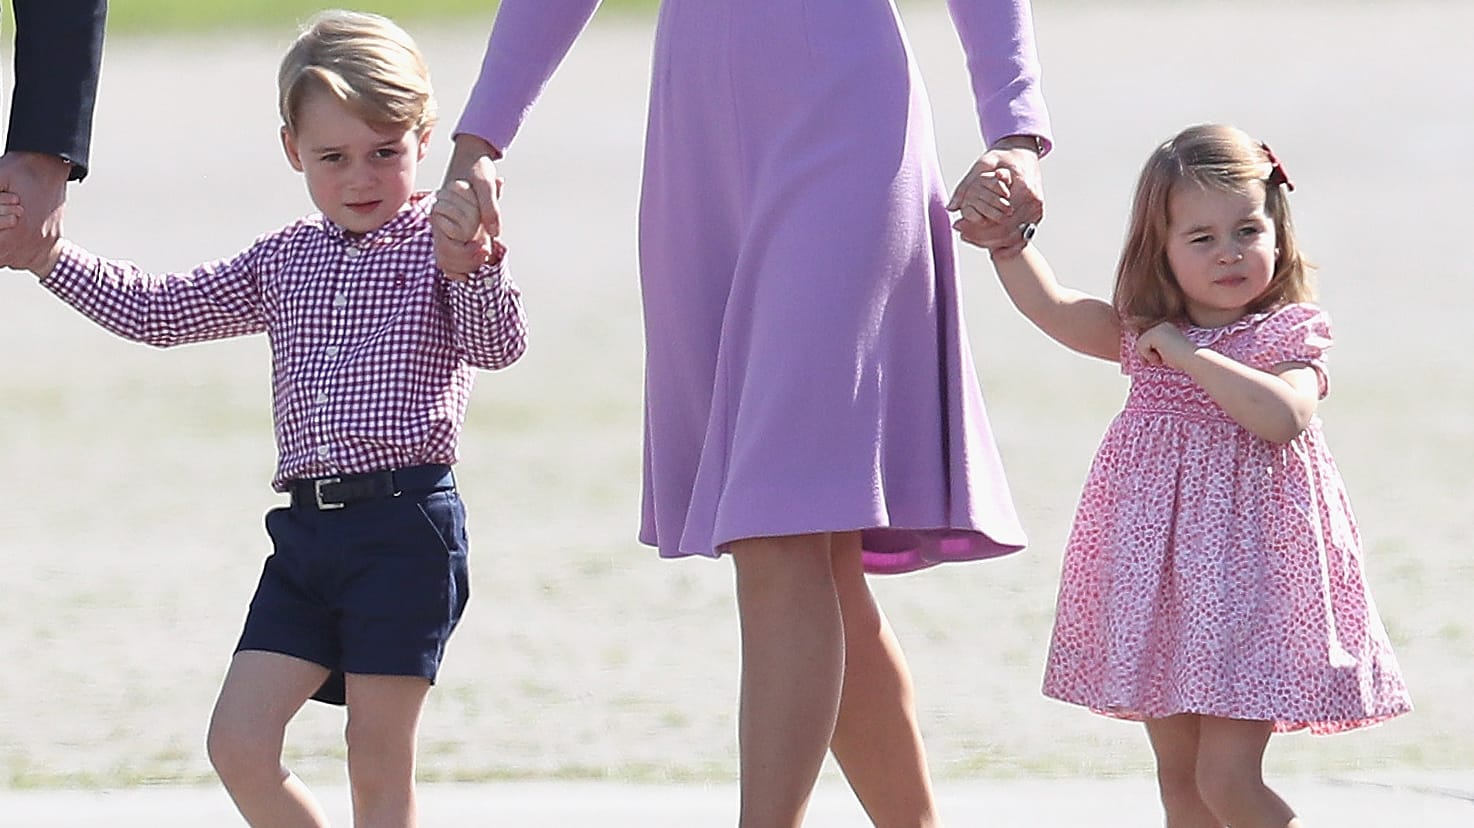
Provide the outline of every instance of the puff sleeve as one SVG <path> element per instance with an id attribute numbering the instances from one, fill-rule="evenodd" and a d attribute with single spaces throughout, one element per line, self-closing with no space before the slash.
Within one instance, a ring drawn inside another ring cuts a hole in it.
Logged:
<path id="1" fill-rule="evenodd" d="M 1326 366 L 1326 355 L 1333 343 L 1330 318 L 1326 312 L 1315 305 L 1300 303 L 1286 306 L 1272 313 L 1258 328 L 1255 348 L 1249 363 L 1257 368 L 1267 370 L 1278 364 L 1289 362 L 1304 363 L 1314 368 L 1319 379 L 1319 397 L 1324 398 L 1328 392 L 1328 378 Z"/>

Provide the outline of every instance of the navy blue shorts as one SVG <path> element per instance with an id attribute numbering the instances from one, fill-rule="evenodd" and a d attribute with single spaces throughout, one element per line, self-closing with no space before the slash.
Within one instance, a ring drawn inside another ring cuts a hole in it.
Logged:
<path id="1" fill-rule="evenodd" d="M 334 704 L 345 703 L 343 674 L 404 675 L 435 679 L 448 640 L 467 604 L 469 589 L 464 505 L 454 488 L 361 500 L 333 510 L 320 510 L 311 499 L 294 497 L 293 506 L 274 509 L 266 515 L 266 528 L 274 545 L 251 603 L 237 650 L 260 650 L 285 654 L 324 666 L 333 673 L 312 698 Z"/>

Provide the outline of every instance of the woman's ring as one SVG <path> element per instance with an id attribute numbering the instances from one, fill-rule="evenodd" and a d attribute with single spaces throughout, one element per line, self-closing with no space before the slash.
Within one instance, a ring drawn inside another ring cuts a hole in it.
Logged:
<path id="1" fill-rule="evenodd" d="M 1036 222 L 1025 222 L 1018 227 L 1023 240 L 1026 242 L 1031 241 L 1037 232 L 1038 226 Z"/>

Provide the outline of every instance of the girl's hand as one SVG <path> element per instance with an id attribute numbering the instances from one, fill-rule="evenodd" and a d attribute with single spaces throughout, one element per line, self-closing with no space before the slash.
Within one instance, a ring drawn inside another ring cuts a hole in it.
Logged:
<path id="1" fill-rule="evenodd" d="M 1197 346 L 1189 340 L 1174 322 L 1161 322 L 1146 331 L 1138 338 L 1136 346 L 1139 355 L 1147 362 L 1154 365 L 1165 365 L 1182 371 L 1183 363 L 1197 351 Z"/>
<path id="2" fill-rule="evenodd" d="M 989 168 L 980 160 L 958 186 L 947 206 L 947 210 L 959 212 L 957 224 L 977 222 L 1001 222 L 1013 212 L 1009 198 L 1013 177 L 1012 171 L 1005 167 Z"/>
<path id="3" fill-rule="evenodd" d="M 436 260 L 448 278 L 461 282 L 489 261 L 500 260 L 501 247 L 483 225 L 479 206 L 470 182 L 463 180 L 453 180 L 436 192 L 436 201 L 429 216 L 436 236 Z"/>

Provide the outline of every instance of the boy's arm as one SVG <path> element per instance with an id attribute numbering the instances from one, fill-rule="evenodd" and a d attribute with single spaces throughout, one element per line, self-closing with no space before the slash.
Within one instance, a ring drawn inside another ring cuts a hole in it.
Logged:
<path id="1" fill-rule="evenodd" d="M 1121 321 L 1112 305 L 1100 299 L 1059 284 L 1047 262 L 1035 247 L 1028 245 L 1016 256 L 994 257 L 993 265 L 1008 296 L 1021 313 L 1049 336 L 1072 350 L 1114 362 L 1120 359 Z"/>
<path id="2" fill-rule="evenodd" d="M 130 262 L 101 258 L 69 242 L 61 242 L 55 267 L 40 278 L 40 284 L 102 327 L 123 338 L 159 347 L 258 333 L 266 328 L 258 278 L 253 269 L 255 246 L 232 260 L 204 264 L 188 273 L 148 274 Z"/>
<path id="3" fill-rule="evenodd" d="M 503 251 L 498 247 L 496 259 L 484 265 L 467 279 L 449 281 L 446 286 L 454 343 L 468 364 L 486 370 L 495 370 L 507 367 L 521 357 L 526 348 L 526 322 L 519 289 L 505 270 Z"/>

